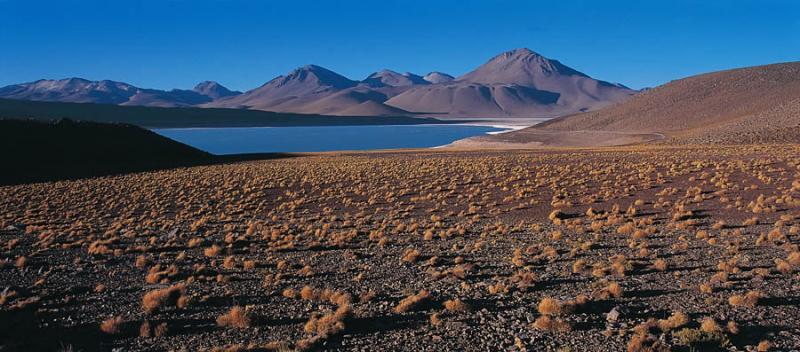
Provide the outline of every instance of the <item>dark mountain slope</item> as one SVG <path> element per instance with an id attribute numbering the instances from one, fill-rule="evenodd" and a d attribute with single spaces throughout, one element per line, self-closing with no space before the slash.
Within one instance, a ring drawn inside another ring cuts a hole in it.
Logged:
<path id="1" fill-rule="evenodd" d="M 107 124 L 66 120 L 51 122 L 28 120 L 0 119 L 0 158 L 3 162 L 3 172 L 0 172 L 0 184 L 15 184 L 97 176 L 205 164 L 213 161 L 212 155 L 135 126 L 123 124 Z"/>

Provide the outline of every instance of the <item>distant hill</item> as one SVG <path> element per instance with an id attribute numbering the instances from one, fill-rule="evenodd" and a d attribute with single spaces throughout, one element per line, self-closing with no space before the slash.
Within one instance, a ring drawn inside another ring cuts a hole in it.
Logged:
<path id="1" fill-rule="evenodd" d="M 4 171 L 0 173 L 0 184 L 10 184 L 36 182 L 124 173 L 204 164 L 216 161 L 212 155 L 135 126 L 124 124 L 108 124 L 62 120 L 55 122 L 47 122 L 27 120 L 0 119 L 0 153 Z"/>
<path id="2" fill-rule="evenodd" d="M 444 83 L 452 81 L 455 79 L 453 76 L 440 72 L 435 72 L 435 71 L 429 73 L 423 77 L 424 80 L 429 82 L 433 84 Z"/>
<path id="3" fill-rule="evenodd" d="M 365 116 L 410 116 L 407 111 L 383 104 L 389 98 L 416 84 L 430 84 L 421 77 L 411 74 L 403 75 L 386 70 L 371 75 L 365 80 L 361 82 L 351 80 L 332 71 L 316 65 L 308 65 L 296 69 L 284 76 L 277 77 L 260 87 L 229 99 L 221 99 L 201 106 L 208 107 L 237 108 L 254 109 L 268 111 L 344 116 L 348 116 L 354 113 Z"/>
<path id="4" fill-rule="evenodd" d="M 85 121 L 120 123 L 126 123 L 151 128 L 206 127 L 311 126 L 340 125 L 372 125 L 387 124 L 402 125 L 432 123 L 443 123 L 438 120 L 426 118 L 402 117 L 385 117 L 363 116 L 357 107 L 352 109 L 350 116 L 335 117 L 329 116 L 270 112 L 253 110 L 198 108 L 170 108 L 108 105 L 104 104 L 44 102 L 6 99 L 0 99 L 0 118 L 19 118 L 43 120 L 54 120 L 62 118 Z"/>
<path id="5" fill-rule="evenodd" d="M 371 74 L 364 80 L 362 82 L 374 87 L 387 87 L 385 86 L 397 87 L 417 85 L 426 85 L 432 83 L 422 78 L 424 77 L 411 73 L 401 74 L 385 68 L 384 70 Z"/>
<path id="6" fill-rule="evenodd" d="M 214 100 L 225 98 L 242 94 L 241 92 L 237 91 L 232 91 L 223 86 L 217 82 L 211 81 L 203 81 L 196 85 L 193 90 L 199 94 L 206 96 Z"/>
<path id="7" fill-rule="evenodd" d="M 180 107 L 193 106 L 213 101 L 220 98 L 233 96 L 241 93 L 231 91 L 215 82 L 202 82 L 192 90 L 185 90 L 175 89 L 168 91 L 140 88 L 126 83 L 107 80 L 97 81 L 92 81 L 80 78 L 69 78 L 58 80 L 44 80 L 7 86 L 0 88 L 0 98 L 41 101 L 108 104 L 168 107 Z"/>
<path id="8" fill-rule="evenodd" d="M 468 117 L 483 118 L 519 118 L 552 117 L 597 109 L 623 100 L 636 92 L 624 86 L 597 80 L 566 66 L 555 60 L 548 59 L 528 49 L 516 49 L 496 56 L 473 71 L 458 78 L 437 71 L 423 76 L 408 72 L 403 74 L 387 69 L 376 72 L 361 81 L 351 79 L 318 65 L 306 65 L 274 78 L 257 88 L 242 93 L 231 91 L 215 82 L 202 82 L 191 90 L 174 89 L 169 91 L 136 87 L 126 83 L 110 81 L 90 81 L 83 79 L 43 80 L 0 88 L 0 98 L 57 102 L 67 102 L 166 107 L 192 107 L 245 109 L 287 113 L 345 116 L 356 114 L 367 116 L 434 116 L 450 118 Z"/>
<path id="9" fill-rule="evenodd" d="M 546 145 L 553 145 L 565 140 L 567 135 L 579 133 L 585 137 L 579 142 L 587 142 L 589 135 L 594 134 L 594 145 L 609 145 L 609 138 L 619 139 L 622 134 L 637 135 L 662 135 L 666 141 L 682 143 L 725 143 L 800 142 L 800 62 L 793 62 L 728 70 L 698 75 L 673 81 L 643 92 L 620 104 L 596 111 L 557 118 L 530 128 L 497 136 L 482 138 L 486 141 L 541 142 Z"/>

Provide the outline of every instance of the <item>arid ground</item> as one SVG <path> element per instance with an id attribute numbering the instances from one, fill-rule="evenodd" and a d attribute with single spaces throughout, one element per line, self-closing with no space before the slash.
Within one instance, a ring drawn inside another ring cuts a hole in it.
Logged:
<path id="1" fill-rule="evenodd" d="M 50 183 L 0 187 L 0 244 L 4 247 L 0 272 L 0 351 L 61 350 L 312 350 L 510 350 L 525 351 L 800 350 L 800 250 L 800 144 L 764 144 L 708 147 L 660 145 L 587 150 L 497 151 L 414 151 L 385 153 L 323 154 Z"/>

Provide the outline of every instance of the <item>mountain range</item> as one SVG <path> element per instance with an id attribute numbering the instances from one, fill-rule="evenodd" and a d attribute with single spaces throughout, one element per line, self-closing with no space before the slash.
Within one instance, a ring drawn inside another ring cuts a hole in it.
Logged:
<path id="1" fill-rule="evenodd" d="M 141 88 L 125 83 L 105 80 L 93 81 L 77 78 L 57 80 L 42 80 L 0 88 L 0 98 L 45 101 L 169 107 L 197 107 L 251 109 L 279 112 L 346 116 L 411 116 L 505 118 L 530 117 L 553 117 L 594 110 L 622 101 L 638 92 L 621 85 L 594 79 L 558 62 L 524 48 L 506 52 L 496 56 L 474 70 L 458 77 L 439 72 L 431 72 L 424 76 L 387 70 L 377 71 L 361 81 L 352 80 L 328 69 L 315 65 L 304 66 L 269 81 L 259 87 L 243 93 L 229 90 L 218 83 L 210 81 L 200 83 L 192 90 L 174 89 L 170 91 Z"/>

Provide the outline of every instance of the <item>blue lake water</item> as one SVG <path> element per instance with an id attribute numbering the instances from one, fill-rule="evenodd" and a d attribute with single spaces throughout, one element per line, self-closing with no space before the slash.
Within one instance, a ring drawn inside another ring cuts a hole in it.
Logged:
<path id="1" fill-rule="evenodd" d="M 424 148 L 445 145 L 456 140 L 503 130 L 502 128 L 484 126 L 450 125 L 373 125 L 369 126 L 321 126 L 299 127 L 254 127 L 153 129 L 156 133 L 214 154 L 260 153 L 267 152 L 302 152 L 412 148 Z"/>

